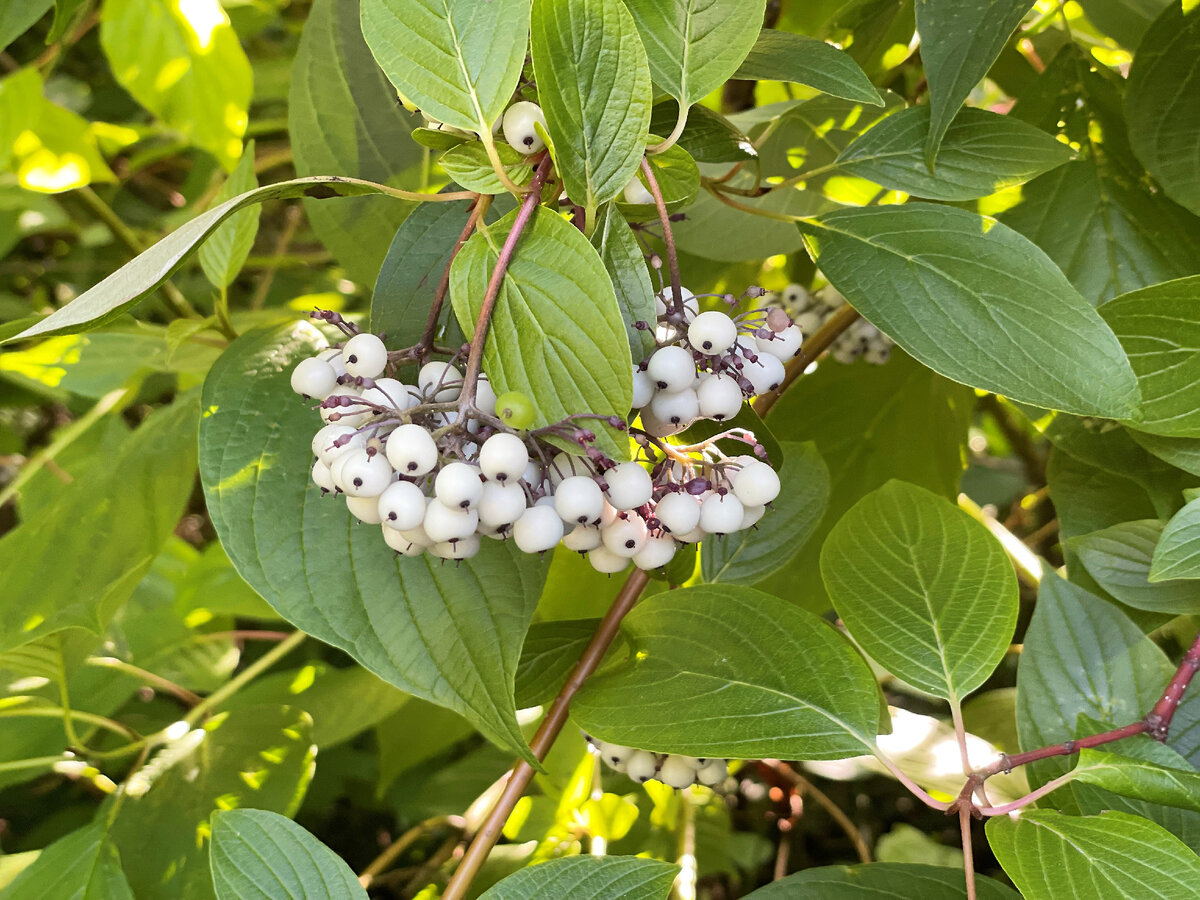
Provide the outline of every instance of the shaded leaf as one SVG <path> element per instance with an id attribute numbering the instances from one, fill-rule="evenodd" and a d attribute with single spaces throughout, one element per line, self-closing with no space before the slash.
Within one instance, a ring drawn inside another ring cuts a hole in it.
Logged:
<path id="1" fill-rule="evenodd" d="M 525 900 L 532 897 L 569 897 L 573 900 L 665 900 L 679 870 L 677 866 L 656 860 L 633 857 L 610 857 L 604 858 L 578 856 L 554 860 L 525 868 L 505 878 L 481 895 L 479 900 Z"/>
<path id="2" fill-rule="evenodd" d="M 4 3 L 0 8 L 0 51 L 6 50 L 13 41 L 36 23 L 54 4 L 54 0 L 22 0 L 22 2 Z"/>
<path id="3" fill-rule="evenodd" d="M 108 841 L 103 824 L 96 824 L 70 833 L 41 851 L 33 863 L 22 871 L 4 892 L 5 900 L 57 900 L 61 898 L 73 900 L 134 900 L 129 884 L 122 871 L 118 851 Z"/>
<path id="4" fill-rule="evenodd" d="M 702 105 L 694 105 L 689 109 L 687 123 L 677 143 L 699 163 L 738 162 L 753 159 L 756 154 L 752 141 L 726 118 Z M 652 134 L 669 134 L 677 121 L 678 113 L 678 101 L 667 99 L 653 105 L 648 131 Z"/>
<path id="5" fill-rule="evenodd" d="M 746 895 L 746 900 L 792 900 L 798 896 L 809 900 L 860 900 L 865 896 L 878 900 L 910 900 L 919 896 L 923 900 L 964 900 L 967 896 L 962 869 L 930 865 L 876 862 L 853 866 L 830 866 L 811 868 L 785 877 Z M 1013 890 L 987 877 L 976 876 L 977 900 L 1018 900 Z"/>
<path id="6" fill-rule="evenodd" d="M 1126 522 L 1072 540 L 1072 546 L 1084 565 L 1100 585 L 1120 601 L 1136 608 L 1178 615 L 1200 612 L 1200 586 L 1190 581 L 1149 581 L 1153 556 L 1164 529 L 1164 522 L 1155 519 Z"/>
<path id="7" fill-rule="evenodd" d="M 258 229 L 258 208 L 250 207 L 235 213 L 214 231 L 199 249 L 198 258 L 206 276 L 213 286 L 219 289 L 229 286 L 239 273 L 253 245 Z M 231 174 L 215 197 L 213 204 L 217 205 L 259 187 L 254 169 L 255 161 L 255 143 L 251 141 Z"/>
<path id="8" fill-rule="evenodd" d="M 838 48 L 821 40 L 796 33 L 771 29 L 762 29 L 755 43 L 733 77 L 739 79 L 785 81 L 803 84 L 833 96 L 883 106 L 883 101 L 878 92 L 853 58 Z"/>
<path id="9" fill-rule="evenodd" d="M 550 702 L 557 695 L 569 673 L 590 641 L 599 624 L 598 618 L 534 623 L 526 636 L 516 676 L 516 700 L 518 708 L 526 708 Z"/>
<path id="10" fill-rule="evenodd" d="M 454 181 L 464 189 L 489 194 L 499 194 L 506 190 L 493 169 L 483 144 L 477 141 L 470 141 L 458 145 L 449 150 L 438 159 L 438 163 Z M 509 177 L 517 184 L 524 184 L 532 178 L 533 166 L 529 158 L 506 144 L 496 146 L 499 158 Z"/>
<path id="11" fill-rule="evenodd" d="M 600 256 L 611 280 L 628 340 L 632 359 L 641 362 L 655 347 L 653 331 L 634 328 L 634 322 L 656 322 L 654 294 L 646 261 L 636 237 L 620 212 L 613 204 L 601 209 L 590 240 Z"/>
<path id="12" fill-rule="evenodd" d="M 1156 745 L 1157 749 L 1172 755 L 1178 760 L 1178 765 L 1169 766 L 1146 759 L 1138 759 L 1099 749 L 1084 749 L 1072 774 L 1075 780 L 1087 783 L 1124 796 L 1147 800 L 1153 803 L 1200 812 L 1200 773 L 1184 759 L 1166 748 Z"/>
<path id="13" fill-rule="evenodd" d="M 1153 583 L 1173 579 L 1191 579 L 1200 578 L 1200 498 L 1190 502 L 1167 522 L 1154 548 L 1149 577 Z"/>

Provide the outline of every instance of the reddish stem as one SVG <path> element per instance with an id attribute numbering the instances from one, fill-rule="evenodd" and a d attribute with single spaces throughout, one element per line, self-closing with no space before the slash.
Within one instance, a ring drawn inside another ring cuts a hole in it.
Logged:
<path id="1" fill-rule="evenodd" d="M 664 199 L 648 159 L 643 157 L 640 168 L 646 179 L 648 188 L 654 199 L 656 208 L 663 231 L 663 235 L 667 254 L 668 270 L 673 293 L 672 311 L 682 319 L 685 313 L 682 296 L 682 290 L 676 248 Z"/>
<path id="2" fill-rule="evenodd" d="M 1157 741 L 1165 741 L 1174 715 L 1188 686 L 1200 669 L 1200 634 L 1198 634 L 1192 645 L 1184 656 L 1178 669 L 1159 700 L 1144 720 L 1149 734 Z"/>
<path id="3" fill-rule="evenodd" d="M 474 231 L 479 220 L 486 210 L 489 204 L 482 201 L 482 196 L 473 203 L 466 223 L 452 250 L 435 293 L 432 305 L 422 334 L 416 345 L 419 352 L 418 361 L 424 361 L 432 348 L 442 307 L 448 291 L 451 267 L 459 251 Z"/>

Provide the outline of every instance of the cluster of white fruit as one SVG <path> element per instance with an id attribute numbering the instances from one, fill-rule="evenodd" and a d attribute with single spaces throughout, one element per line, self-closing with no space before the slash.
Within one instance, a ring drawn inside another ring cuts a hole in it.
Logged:
<path id="1" fill-rule="evenodd" d="M 722 422 L 736 417 L 744 401 L 778 388 L 785 378 L 785 363 L 800 351 L 803 331 L 780 310 L 756 310 L 733 316 L 719 310 L 700 312 L 697 298 L 684 287 L 678 302 L 669 287 L 656 299 L 658 320 L 655 327 L 656 349 L 633 370 L 633 405 L 647 434 L 661 438 L 683 431 L 699 418 Z"/>
<path id="2" fill-rule="evenodd" d="M 637 783 L 644 783 L 649 780 L 656 780 L 676 789 L 683 789 L 695 784 L 717 787 L 725 783 L 728 777 L 728 759 L 711 759 L 656 753 L 602 741 L 584 733 L 591 749 L 610 769 L 626 774 Z"/>
<path id="3" fill-rule="evenodd" d="M 788 284 L 780 296 L 783 307 L 803 333 L 812 334 L 835 312 L 847 302 L 844 296 L 829 284 L 812 294 L 800 284 Z M 890 357 L 893 341 L 864 319 L 859 319 L 850 325 L 830 346 L 829 351 L 831 358 L 840 363 L 852 363 L 860 357 L 869 363 L 879 365 L 886 363 Z"/>
<path id="4" fill-rule="evenodd" d="M 535 127 L 536 122 L 544 132 L 547 127 L 545 117 L 540 106 L 529 101 L 517 101 L 509 106 L 501 117 L 494 122 L 491 130 L 493 134 L 502 134 L 505 141 L 522 155 L 531 155 L 545 148 L 545 143 Z M 441 131 L 470 138 L 478 138 L 477 133 L 447 125 L 422 111 L 426 127 L 432 130 Z M 416 111 L 416 106 L 400 93 L 399 97 L 401 104 L 411 111 Z"/>

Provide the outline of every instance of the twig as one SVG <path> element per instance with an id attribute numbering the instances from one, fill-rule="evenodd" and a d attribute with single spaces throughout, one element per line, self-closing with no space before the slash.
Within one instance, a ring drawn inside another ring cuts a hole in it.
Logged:
<path id="1" fill-rule="evenodd" d="M 302 207 L 298 204 L 287 205 L 284 215 L 284 224 L 272 249 L 271 256 L 280 257 L 285 254 L 297 231 L 302 218 Z M 262 276 L 248 304 L 251 310 L 260 310 L 264 304 L 277 272 L 277 267 L 268 267 Z"/>
<path id="2" fill-rule="evenodd" d="M 861 862 L 866 863 L 871 861 L 870 849 L 857 827 L 841 808 L 826 794 L 809 780 L 798 773 L 785 763 L 778 760 L 768 759 L 761 762 L 773 771 L 792 783 L 802 796 L 811 795 L 817 802 L 836 822 L 852 843 Z"/>
<path id="3" fill-rule="evenodd" d="M 622 620 L 641 595 L 649 580 L 648 573 L 636 568 L 628 577 L 564 684 L 530 743 L 534 757 L 543 760 L 567 721 L 570 702 L 590 675 L 596 670 L 617 634 Z M 523 759 L 514 766 L 501 794 L 472 841 L 442 896 L 442 900 L 462 900 L 500 835 L 504 825 L 532 778 L 535 769 Z"/>
<path id="4" fill-rule="evenodd" d="M 677 864 L 681 867 L 672 887 L 672 900 L 696 900 L 697 863 L 696 856 L 696 839 L 695 808 L 691 800 L 690 790 L 683 790 L 677 793 L 679 805 L 677 849 Z"/>
<path id="5" fill-rule="evenodd" d="M 1028 481 L 1034 485 L 1042 485 L 1046 483 L 1046 458 L 1030 437 L 1014 419 L 1013 415 L 995 395 L 988 393 L 979 398 L 979 407 L 989 414 L 1015 453 L 1022 461 Z"/>
<path id="6" fill-rule="evenodd" d="M 369 888 L 377 876 L 386 871 L 391 864 L 406 850 L 421 837 L 438 827 L 445 825 L 451 826 L 460 832 L 466 828 L 466 821 L 459 815 L 444 815 L 431 818 L 421 822 L 409 829 L 387 847 L 363 870 L 358 879 L 363 888 Z"/>
<path id="7" fill-rule="evenodd" d="M 87 665 L 115 670 L 131 676 L 163 692 L 173 695 L 190 708 L 198 705 L 201 701 L 201 697 L 193 692 L 161 676 L 116 658 L 110 657 L 91 657 L 86 660 Z"/>
<path id="8" fill-rule="evenodd" d="M 969 809 L 959 809 L 959 815 L 964 864 L 967 900 L 976 900 L 977 895 L 974 866 L 972 832 L 971 834 L 972 818 Z"/>
<path id="9" fill-rule="evenodd" d="M 666 248 L 668 268 L 673 294 L 672 311 L 679 316 L 684 316 L 681 282 L 676 248 L 664 199 L 648 159 L 643 157 L 640 168 L 646 179 L 648 188 L 654 199 L 657 212 L 663 231 L 663 236 Z"/>
<path id="10" fill-rule="evenodd" d="M 195 725 L 211 710 L 238 692 L 241 688 L 268 669 L 302 643 L 308 636 L 302 631 L 295 631 L 287 638 L 269 650 L 239 673 L 195 706 L 183 719 L 190 725 Z"/>
<path id="11" fill-rule="evenodd" d="M 432 346 L 436 333 L 442 307 L 448 290 L 452 265 L 459 251 L 474 231 L 479 221 L 485 214 L 491 202 L 491 195 L 480 195 L 472 206 L 466 223 L 452 250 L 435 293 L 423 332 L 416 345 L 427 353 Z"/>
<path id="12" fill-rule="evenodd" d="M 754 401 L 753 408 L 760 416 L 765 416 L 782 395 L 804 372 L 849 326 L 859 318 L 859 313 L 848 304 L 841 307 L 828 318 L 817 331 L 803 342 L 799 354 L 787 364 L 783 381 L 774 391 L 761 395 Z"/>

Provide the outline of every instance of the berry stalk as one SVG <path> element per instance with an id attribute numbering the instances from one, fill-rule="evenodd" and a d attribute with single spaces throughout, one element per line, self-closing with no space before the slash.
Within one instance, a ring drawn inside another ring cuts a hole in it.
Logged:
<path id="1" fill-rule="evenodd" d="M 653 197 L 663 231 L 663 235 L 667 253 L 668 268 L 672 290 L 672 310 L 682 321 L 685 313 L 678 260 L 673 235 L 670 225 L 669 216 L 661 190 L 647 158 L 643 157 L 641 164 L 641 170 L 646 179 L 648 189 Z"/>
<path id="2" fill-rule="evenodd" d="M 486 213 L 492 199 L 490 195 L 479 195 L 472 206 L 466 223 L 452 250 L 435 294 L 422 334 L 415 347 L 417 361 L 425 362 L 432 348 L 442 307 L 448 291 L 451 267 L 459 251 L 474 231 L 479 221 Z"/>

